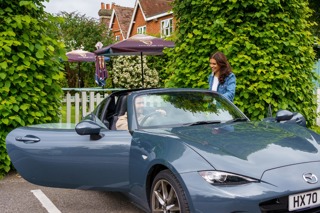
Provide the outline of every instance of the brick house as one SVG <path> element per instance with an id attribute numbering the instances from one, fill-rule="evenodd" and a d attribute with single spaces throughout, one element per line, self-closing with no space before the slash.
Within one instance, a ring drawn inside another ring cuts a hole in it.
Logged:
<path id="1" fill-rule="evenodd" d="M 173 0 L 136 0 L 134 8 L 126 7 L 119 6 L 114 3 L 108 4 L 101 3 L 101 8 L 98 13 L 100 17 L 100 22 L 105 23 L 109 28 L 113 32 L 115 40 L 120 41 L 136 34 L 145 34 L 164 37 L 171 35 L 173 33 L 175 24 L 175 20 L 173 16 L 171 2 L 172 4 Z"/>
<path id="2" fill-rule="evenodd" d="M 109 25 L 109 29 L 113 32 L 115 40 L 118 41 L 124 40 L 126 38 L 128 31 L 129 26 L 133 12 L 133 8 L 127 7 L 123 7 L 118 5 L 112 4 L 112 10 L 113 8 Z"/>
<path id="3" fill-rule="evenodd" d="M 171 3 L 174 1 L 172 0 L 136 0 L 136 1 L 132 16 L 128 31 L 127 38 L 132 36 L 136 34 L 145 34 L 164 37 L 168 36 L 172 34 L 174 30 L 175 21 L 173 15 Z"/>

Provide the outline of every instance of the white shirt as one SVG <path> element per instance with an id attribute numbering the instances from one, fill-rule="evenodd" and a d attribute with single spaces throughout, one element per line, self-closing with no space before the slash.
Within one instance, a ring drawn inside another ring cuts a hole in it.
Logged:
<path id="1" fill-rule="evenodd" d="M 212 91 L 217 91 L 218 85 L 219 85 L 219 81 L 217 77 L 215 75 L 213 80 L 212 87 Z"/>

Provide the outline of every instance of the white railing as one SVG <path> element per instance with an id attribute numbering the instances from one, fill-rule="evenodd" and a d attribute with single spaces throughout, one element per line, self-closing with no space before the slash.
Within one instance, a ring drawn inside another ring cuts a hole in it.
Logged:
<path id="1" fill-rule="evenodd" d="M 99 103 L 113 91 L 122 90 L 120 89 L 110 89 L 90 88 L 63 88 L 64 93 L 62 114 L 59 122 L 68 123 L 78 123 L 82 118 L 92 112 Z"/>

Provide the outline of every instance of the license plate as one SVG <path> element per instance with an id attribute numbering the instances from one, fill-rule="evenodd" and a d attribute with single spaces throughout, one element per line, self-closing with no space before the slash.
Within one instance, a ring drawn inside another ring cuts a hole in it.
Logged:
<path id="1" fill-rule="evenodd" d="M 310 207 L 316 206 L 320 204 L 320 190 L 314 190 L 316 191 L 311 191 L 298 194 L 290 195 L 289 198 L 289 211 L 292 211 Z"/>

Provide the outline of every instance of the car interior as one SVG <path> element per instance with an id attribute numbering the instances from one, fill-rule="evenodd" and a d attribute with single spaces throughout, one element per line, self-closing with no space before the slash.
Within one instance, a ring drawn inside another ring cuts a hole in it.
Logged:
<path id="1" fill-rule="evenodd" d="M 109 101 L 106 102 L 107 107 L 106 105 L 104 112 L 104 113 L 101 114 L 103 123 L 111 130 L 116 130 L 116 123 L 119 117 L 120 116 L 125 114 L 127 110 L 127 94 L 123 94 L 119 96 L 110 96 Z"/>
<path id="2" fill-rule="evenodd" d="M 116 130 L 116 123 L 119 117 L 120 116 L 124 115 L 127 111 L 127 95 L 124 95 L 119 97 L 115 105 L 115 108 L 114 113 L 110 119 L 109 120 L 109 129 L 114 130 Z"/>

